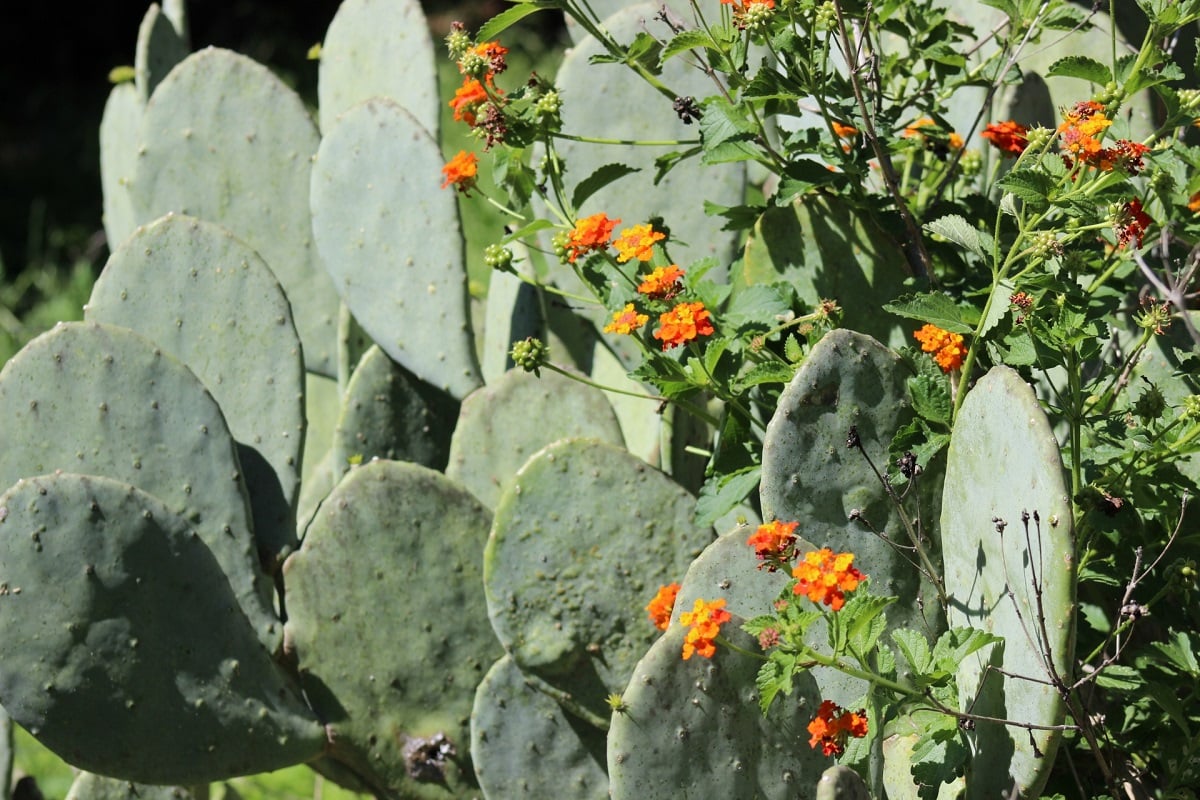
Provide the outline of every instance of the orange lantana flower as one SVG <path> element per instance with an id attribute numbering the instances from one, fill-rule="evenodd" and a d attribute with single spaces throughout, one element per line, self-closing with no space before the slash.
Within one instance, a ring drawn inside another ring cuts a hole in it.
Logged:
<path id="1" fill-rule="evenodd" d="M 442 168 L 445 178 L 442 189 L 453 184 L 458 191 L 465 193 L 474 187 L 476 180 L 478 159 L 475 154 L 465 151 L 460 151 Z"/>
<path id="2" fill-rule="evenodd" d="M 679 622 L 689 628 L 683 647 L 682 658 L 687 661 L 694 653 L 710 659 L 715 653 L 715 639 L 719 635 L 720 625 L 732 619 L 730 612 L 724 610 L 725 598 L 720 598 L 713 601 L 706 601 L 697 597 L 692 611 L 681 613 Z"/>
<path id="3" fill-rule="evenodd" d="M 660 328 L 653 333 L 654 337 L 661 340 L 664 351 L 702 336 L 710 335 L 715 332 L 709 318 L 709 313 L 702 302 L 685 302 L 677 305 L 660 316 Z"/>
<path id="4" fill-rule="evenodd" d="M 613 313 L 612 321 L 604 327 L 603 332 L 607 333 L 630 334 L 648 322 L 648 315 L 637 313 L 633 303 L 628 303 L 623 310 Z"/>
<path id="5" fill-rule="evenodd" d="M 680 289 L 679 282 L 686 273 L 676 265 L 655 268 L 650 275 L 646 276 L 637 289 L 639 293 L 655 299 L 669 299 L 679 293 Z"/>
<path id="6" fill-rule="evenodd" d="M 448 103 L 453 109 L 453 120 L 458 121 L 464 121 L 470 126 L 475 126 L 478 109 L 489 100 L 487 93 L 480 81 L 467 77 L 455 93 L 455 97 Z"/>
<path id="7" fill-rule="evenodd" d="M 758 559 L 764 563 L 759 565 L 759 570 L 765 566 L 771 572 L 776 571 L 778 562 L 787 562 L 794 556 L 794 547 L 796 540 L 795 531 L 799 523 L 795 521 L 786 522 L 774 521 L 760 525 L 747 541 L 748 545 L 752 546 Z"/>
<path id="8" fill-rule="evenodd" d="M 868 731 L 868 723 L 865 709 L 854 712 L 847 711 L 831 701 L 825 699 L 819 707 L 817 715 L 807 727 L 810 734 L 810 746 L 815 749 L 820 746 L 825 756 L 839 756 L 844 750 L 845 742 L 848 737 L 862 738 L 866 736 Z"/>
<path id="9" fill-rule="evenodd" d="M 604 249 L 609 243 L 613 230 L 622 221 L 618 219 L 610 219 L 603 213 L 599 213 L 577 220 L 575 227 L 570 233 L 567 241 L 568 261 L 574 263 L 579 257 L 588 253 Z"/>
<path id="10" fill-rule="evenodd" d="M 1200 192 L 1197 192 L 1189 197 L 1187 208 L 1194 213 L 1200 214 Z"/>
<path id="11" fill-rule="evenodd" d="M 914 337 L 919 341 L 924 352 L 933 354 L 934 359 L 945 373 L 950 373 L 961 368 L 966 352 L 963 338 L 960 334 L 952 333 L 931 324 L 926 324 L 919 330 L 914 332 Z"/>
<path id="12" fill-rule="evenodd" d="M 855 555 L 848 553 L 835 553 L 828 548 L 806 553 L 803 559 L 793 570 L 792 574 L 797 580 L 792 592 L 798 596 L 803 595 L 815 603 L 828 605 L 834 611 L 840 610 L 845 604 L 845 592 L 852 591 L 866 578 L 860 571 L 852 566 Z"/>
<path id="13" fill-rule="evenodd" d="M 840 138 L 852 138 L 858 135 L 859 131 L 854 127 L 834 120 L 830 123 L 834 134 Z"/>
<path id="14" fill-rule="evenodd" d="M 679 583 L 672 583 L 661 586 L 655 596 L 645 608 L 656 628 L 663 630 L 667 630 L 680 587 Z"/>
<path id="15" fill-rule="evenodd" d="M 987 125 L 980 135 L 1004 153 L 1019 156 L 1028 146 L 1027 134 L 1029 129 L 1025 126 L 1011 120 L 997 123 L 991 123 Z"/>
<path id="16" fill-rule="evenodd" d="M 643 262 L 649 261 L 653 257 L 653 244 L 666 238 L 664 233 L 653 230 L 651 224 L 640 224 L 624 230 L 612 244 L 618 253 L 617 260 L 622 264 L 634 258 Z"/>
<path id="17" fill-rule="evenodd" d="M 1064 117 L 1064 122 L 1059 125 L 1058 130 L 1064 149 L 1085 161 L 1099 154 L 1102 149 L 1099 138 L 1113 122 L 1105 116 L 1104 106 L 1093 101 L 1078 102 Z"/>

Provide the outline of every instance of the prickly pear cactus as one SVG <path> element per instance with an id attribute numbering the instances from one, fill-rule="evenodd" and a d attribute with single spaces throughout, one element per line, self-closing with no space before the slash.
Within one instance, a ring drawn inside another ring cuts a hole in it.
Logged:
<path id="1" fill-rule="evenodd" d="M 295 517 L 304 434 L 303 357 L 287 298 L 267 265 L 249 246 L 218 225 L 182 215 L 170 215 L 142 227 L 113 252 L 95 285 L 84 313 L 87 320 L 125 327 L 140 333 L 183 362 L 199 378 L 217 402 L 237 443 L 238 459 L 244 471 L 254 516 L 254 533 L 264 563 L 277 567 L 296 544 Z"/>
<path id="2" fill-rule="evenodd" d="M 345 0 L 339 5 L 322 43 L 318 85 L 319 122 L 321 130 L 327 132 L 334 127 L 338 115 L 360 102 L 373 97 L 388 97 L 411 112 L 426 130 L 437 133 L 440 107 L 434 47 L 421 6 L 416 0 Z"/>
<path id="3" fill-rule="evenodd" d="M 656 636 L 642 609 L 660 585 L 677 580 L 692 560 L 713 538 L 712 531 L 694 525 L 695 498 L 663 474 L 616 446 L 589 439 L 565 439 L 533 454 L 500 499 L 485 553 L 484 580 L 489 613 L 497 635 L 520 668 L 537 674 L 595 713 L 606 714 L 605 695 L 623 688 L 637 660 Z"/>
<path id="4" fill-rule="evenodd" d="M 864 781 L 855 771 L 844 765 L 838 765 L 825 770 L 817 784 L 816 800 L 872 800 L 869 789 Z"/>
<path id="5" fill-rule="evenodd" d="M 539 377 L 518 369 L 507 372 L 492 384 L 478 389 L 464 400 L 451 441 L 446 475 L 461 483 L 490 508 L 495 508 L 502 494 L 514 479 L 514 475 L 533 453 L 554 442 L 567 437 L 591 437 L 618 445 L 622 444 L 622 434 L 612 408 L 602 391 L 548 370 Z"/>
<path id="6" fill-rule="evenodd" d="M 447 394 L 425 383 L 394 362 L 378 346 L 372 346 L 361 358 L 348 384 L 335 431 L 335 451 L 366 461 L 376 458 L 412 462 L 437 470 L 445 469 L 449 456 L 451 437 L 460 404 Z M 339 478 L 350 466 L 344 461 L 335 478 Z"/>
<path id="7" fill-rule="evenodd" d="M 855 212 L 837 197 L 812 194 L 796 199 L 790 206 L 770 208 L 758 219 L 746 243 L 741 274 L 746 285 L 767 284 L 785 280 L 811 308 L 824 299 L 836 300 L 843 308 L 844 327 L 865 333 L 894 348 L 910 344 L 900 319 L 879 309 L 905 291 L 904 282 L 910 271 L 900 242 L 867 216 Z"/>
<path id="8" fill-rule="evenodd" d="M 5 657 L 0 666 L 0 701 L 17 722 L 72 765 L 122 779 L 153 784 L 196 784 L 283 767 L 319 756 L 326 743 L 325 731 L 250 626 L 225 572 L 189 519 L 174 512 L 160 500 L 128 484 L 101 477 L 60 473 L 21 480 L 0 497 L 0 628 L 5 631 Z"/>
<path id="9" fill-rule="evenodd" d="M 823 699 L 811 674 L 800 674 L 785 702 L 775 702 L 765 716 L 760 712 L 755 680 L 760 661 L 719 646 L 713 660 L 696 656 L 684 662 L 681 656 L 686 627 L 673 623 L 637 664 L 622 697 L 626 708 L 613 714 L 608 740 L 608 764 L 612 800 L 655 800 L 659 798 L 762 798 L 766 800 L 813 800 L 818 778 L 833 761 L 809 746 L 806 727 Z M 722 636 L 741 648 L 753 650 L 758 644 L 738 628 L 738 618 L 722 627 Z"/>
<path id="10" fill-rule="evenodd" d="M 260 253 L 285 289 L 300 331 L 307 369 L 331 376 L 336 374 L 335 344 L 338 303 L 331 279 L 315 253 L 309 204 L 311 160 L 318 147 L 317 129 L 300 98 L 265 67 L 238 53 L 211 47 L 190 55 L 163 79 L 148 102 L 141 123 L 136 170 L 129 188 L 137 222 L 144 224 L 172 211 L 206 219 L 226 227 Z"/>
<path id="11" fill-rule="evenodd" d="M 332 756 L 381 795 L 414 798 L 472 797 L 478 794 L 470 764 L 468 723 L 477 684 L 502 651 L 490 628 L 481 591 L 482 549 L 492 517 L 469 493 L 440 474 L 415 464 L 380 460 L 352 469 L 320 507 L 299 549 L 285 563 L 283 574 L 288 591 L 287 651 L 294 654 L 307 698 L 332 731 Z"/>
<path id="12" fill-rule="evenodd" d="M 206 785 L 201 793 L 177 786 L 154 786 L 109 778 L 86 772 L 80 772 L 77 776 L 66 796 L 66 800 L 203 800 L 208 797 Z"/>
<path id="13" fill-rule="evenodd" d="M 480 785 L 486 798 L 548 797 L 564 795 L 572 800 L 603 800 L 608 797 L 604 732 L 583 722 L 566 712 L 549 696 L 536 688 L 536 680 L 523 673 L 510 656 L 505 655 L 493 665 L 477 688 L 471 718 L 471 752 Z"/>
<path id="14" fill-rule="evenodd" d="M 190 521 L 198 536 L 210 547 L 247 616 L 270 652 L 278 648 L 283 630 L 273 609 L 273 588 L 259 566 L 246 487 L 233 440 L 218 405 L 190 370 L 145 338 L 125 328 L 85 322 L 62 324 L 32 341 L 0 370 L 0 412 L 10 425 L 5 447 L 0 449 L 0 486 L 10 486 L 21 478 L 62 471 L 103 475 L 135 486 L 161 499 L 177 514 Z"/>
<path id="15" fill-rule="evenodd" d="M 961 702 L 976 714 L 1049 726 L 1061 724 L 1065 711 L 1062 697 L 1047 675 L 1047 664 L 1061 676 L 1070 674 L 1074 642 L 1075 564 L 1071 506 L 1057 444 L 1033 391 L 1011 368 L 996 366 L 980 379 L 962 403 L 949 448 L 941 520 L 946 589 L 949 599 L 948 623 L 953 627 L 973 627 L 1004 638 L 1003 646 L 989 646 L 965 659 L 957 673 Z M 979 721 L 972 735 L 973 757 L 966 776 L 967 798 L 995 797 L 996 787 L 1016 785 L 1021 796 L 1035 796 L 1044 782 L 1061 736 L 1061 731 L 1032 730 Z"/>
<path id="16" fill-rule="evenodd" d="M 190 53 L 186 38 L 158 4 L 151 4 L 140 25 L 135 52 L 135 84 L 139 97 L 143 104 L 148 101 L 154 90 L 170 70 Z"/>
<path id="17" fill-rule="evenodd" d="M 871 579 L 874 594 L 900 598 L 886 611 L 889 629 L 904 627 L 920 630 L 939 626 L 937 592 L 891 544 L 851 517 L 855 511 L 892 540 L 909 543 L 902 520 L 875 473 L 859 451 L 846 445 L 848 433 L 854 426 L 864 449 L 881 472 L 887 469 L 887 452 L 893 434 L 912 417 L 905 380 L 910 374 L 896 355 L 869 336 L 840 328 L 827 334 L 812 350 L 783 393 L 764 439 L 761 495 L 763 518 L 800 521 L 798 532 L 818 546 L 855 553 L 855 562 Z M 832 672 L 820 681 L 827 698 L 842 704 L 854 702 L 866 688 L 861 682 Z M 936 559 L 937 543 L 926 530 L 926 547 Z"/>
<path id="18" fill-rule="evenodd" d="M 443 164 L 440 146 L 414 115 L 390 99 L 373 97 L 343 112 L 321 141 L 311 179 L 312 228 L 317 248 L 337 290 L 361 326 L 389 356 L 422 379 L 460 399 L 482 383 L 468 311 L 467 280 L 456 199 L 453 192 L 438 192 Z"/>

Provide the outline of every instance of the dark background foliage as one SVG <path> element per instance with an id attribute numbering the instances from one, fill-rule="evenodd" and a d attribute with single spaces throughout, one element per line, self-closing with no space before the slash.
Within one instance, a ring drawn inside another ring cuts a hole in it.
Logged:
<path id="1" fill-rule="evenodd" d="M 66 4 L 36 0 L 14 0 L 6 4 L 0 27 L 0 198 L 0 263 L 8 280 L 25 269 L 84 260 L 101 264 L 108 253 L 101 225 L 101 196 L 99 178 L 98 128 L 110 86 L 107 75 L 113 67 L 132 64 L 138 27 L 150 0 Z M 317 63 L 306 59 L 307 50 L 321 39 L 341 0 L 191 0 L 188 5 L 193 50 L 212 45 L 236 50 L 270 66 L 311 103 L 315 98 Z M 437 0 L 424 3 L 436 36 L 443 35 L 452 19 L 462 19 L 473 27 L 505 7 L 502 0 L 467 0 L 458 4 Z"/>

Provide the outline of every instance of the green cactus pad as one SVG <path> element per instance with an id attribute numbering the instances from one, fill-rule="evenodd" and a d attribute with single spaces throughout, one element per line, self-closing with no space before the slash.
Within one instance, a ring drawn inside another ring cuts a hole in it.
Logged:
<path id="1" fill-rule="evenodd" d="M 783 392 L 764 439 L 762 477 L 760 491 L 764 520 L 800 521 L 799 531 L 816 545 L 856 553 L 856 566 L 871 576 L 873 594 L 899 596 L 900 602 L 888 611 L 891 621 L 921 630 L 926 623 L 914 603 L 919 591 L 925 593 L 929 609 L 938 606 L 936 595 L 904 558 L 861 523 L 849 519 L 854 510 L 897 543 L 908 544 L 904 526 L 875 473 L 859 451 L 846 445 L 851 426 L 856 428 L 864 449 L 880 472 L 893 470 L 886 459 L 893 434 L 913 416 L 905 382 L 910 373 L 895 354 L 867 335 L 841 329 L 830 332 L 818 343 Z"/>
<path id="2" fill-rule="evenodd" d="M 189 47 L 173 22 L 157 3 L 150 5 L 139 28 L 135 54 L 135 84 L 139 98 L 143 104 L 148 101 L 154 90 L 171 69 L 189 54 Z"/>
<path id="3" fill-rule="evenodd" d="M 89 771 L 143 783 L 191 785 L 278 768 L 313 758 L 322 753 L 326 734 L 249 625 L 225 573 L 188 518 L 176 514 L 160 500 L 132 486 L 102 477 L 60 473 L 21 480 L 0 498 L 0 628 L 5 631 L 5 658 L 0 668 L 0 699 L 13 718 L 65 761 Z"/>
<path id="4" fill-rule="evenodd" d="M 536 689 L 507 654 L 494 664 L 477 688 L 471 719 L 471 751 L 480 785 L 487 798 L 544 798 L 563 796 L 576 800 L 605 800 L 608 796 L 604 733 L 570 716 L 550 697 Z"/>
<path id="5" fill-rule="evenodd" d="M 821 776 L 817 785 L 816 800 L 872 800 L 869 789 L 861 777 L 852 769 L 844 765 L 837 765 L 826 770 Z"/>
<path id="6" fill-rule="evenodd" d="M 376 460 L 349 472 L 319 509 L 299 549 L 284 564 L 288 606 L 287 642 L 297 659 L 303 687 L 315 710 L 330 727 L 334 743 L 332 755 L 381 792 L 411 798 L 442 798 L 478 795 L 469 761 L 469 717 L 477 684 L 502 651 L 490 629 L 481 585 L 483 544 L 491 521 L 490 513 L 464 490 L 440 474 L 416 464 Z M 413 750 L 443 734 L 458 754 L 418 778 L 424 757 Z"/>
<path id="7" fill-rule="evenodd" d="M 1059 675 L 1069 675 L 1073 661 L 1075 564 L 1070 502 L 1057 443 L 1032 389 L 1011 368 L 996 366 L 980 379 L 964 400 L 955 423 L 948 454 L 941 523 L 946 588 L 949 599 L 948 623 L 953 627 L 975 628 L 1004 638 L 1003 646 L 987 647 L 963 661 L 957 674 L 961 703 L 978 714 L 1042 725 L 1060 725 L 1066 712 L 1059 691 L 1047 681 L 1043 647 L 1034 645 L 1045 631 L 1049 658 Z M 1021 796 L 1036 796 L 1048 773 L 1062 732 L 1013 728 L 978 721 L 973 737 L 974 757 L 967 774 L 967 797 L 993 797 L 997 787 L 1017 784 Z M 1030 519 L 1027 534 L 1021 514 L 1039 515 L 1040 525 Z M 988 672 L 980 690 L 981 676 L 989 664 L 1006 672 Z M 1035 574 L 1042 593 L 1037 598 L 1033 584 Z M 1038 603 L 1044 613 L 1045 625 L 1039 625 Z"/>
<path id="8" fill-rule="evenodd" d="M 296 508 L 304 434 L 303 359 L 287 298 L 268 267 L 254 251 L 218 225 L 180 215 L 171 215 L 141 228 L 112 254 L 95 286 L 85 312 L 87 320 L 126 327 L 142 334 L 189 367 L 216 399 L 237 443 L 238 457 L 244 471 L 254 517 L 253 529 L 264 564 L 278 565 L 296 543 Z"/>
<path id="9" fill-rule="evenodd" d="M 137 142 L 144 106 L 133 84 L 127 82 L 113 86 L 104 109 L 99 131 L 100 172 L 103 197 L 103 225 L 110 250 L 114 249 L 136 228 L 137 222 L 129 187 L 137 162 Z"/>
<path id="10" fill-rule="evenodd" d="M 866 333 L 895 348 L 912 343 L 901 318 L 881 311 L 880 307 L 906 291 L 903 282 L 910 270 L 900 242 L 867 217 L 853 211 L 839 198 L 808 194 L 794 201 L 790 207 L 771 207 L 758 219 L 746 243 L 742 271 L 746 285 L 767 284 L 785 280 L 805 303 L 815 308 L 822 299 L 836 300 L 844 308 L 843 326 Z"/>
<path id="11" fill-rule="evenodd" d="M 536 289 L 520 277 L 506 272 L 496 271 L 489 278 L 483 327 L 484 337 L 481 355 L 481 370 L 486 383 L 493 383 L 515 365 L 510 354 L 512 344 L 532 336 L 545 340 L 540 297 Z M 511 246 L 520 261 L 528 261 L 528 250 L 515 243 Z M 527 264 L 518 264 L 513 268 L 532 271 Z"/>
<path id="12" fill-rule="evenodd" d="M 623 442 L 621 430 L 604 392 L 549 370 L 542 370 L 541 377 L 519 370 L 510 370 L 491 385 L 479 388 L 464 400 L 451 442 L 446 475 L 460 482 L 489 508 L 495 508 L 519 468 L 537 451 L 549 444 L 567 437 L 591 437 L 618 445 Z"/>
<path id="13" fill-rule="evenodd" d="M 450 439 L 459 410 L 459 402 L 423 382 L 394 362 L 378 346 L 372 346 L 359 362 L 349 382 L 335 434 L 341 447 L 334 447 L 349 456 L 361 457 L 362 462 L 377 458 L 417 463 L 435 470 L 443 470 L 449 457 Z M 335 480 L 350 467 L 342 464 Z"/>
<path id="14" fill-rule="evenodd" d="M 67 795 L 65 800 L 201 800 L 207 798 L 207 793 L 200 795 L 186 788 L 175 786 L 153 786 L 105 777 L 88 772 L 81 772 L 76 777 Z"/>
<path id="15" fill-rule="evenodd" d="M 559 154 L 570 167 L 567 179 L 569 192 L 605 164 L 620 163 L 642 170 L 637 174 L 624 177 L 595 193 L 579 210 L 580 216 L 603 211 L 627 228 L 661 216 L 671 231 L 671 257 L 688 260 L 712 255 L 723 265 L 731 261 L 740 235 L 726 230 L 704 211 L 704 201 L 732 207 L 743 202 L 746 180 L 744 163 L 702 165 L 698 159 L 684 160 L 653 186 L 650 179 L 655 173 L 655 159 L 669 152 L 687 150 L 687 145 L 651 147 L 559 141 L 556 145 Z M 590 59 L 607 51 L 589 35 L 567 53 L 555 80 L 562 98 L 563 132 L 593 135 L 599 130 L 609 139 L 651 141 L 696 140 L 699 136 L 698 126 L 683 123 L 672 108 L 673 99 L 661 93 L 629 69 L 597 67 Z M 714 93 L 710 78 L 679 57 L 664 64 L 660 80 L 679 94 L 704 98 Z M 658 11 L 661 4 L 639 3 L 620 8 L 602 23 L 618 42 L 631 43 Z"/>
<path id="16" fill-rule="evenodd" d="M 485 582 L 489 611 L 496 633 L 519 666 L 542 677 L 597 713 L 604 713 L 603 696 L 624 687 L 634 665 L 657 634 L 643 610 L 660 585 L 677 579 L 713 537 L 712 531 L 694 526 L 695 499 L 669 478 L 617 446 L 591 439 L 567 439 L 548 446 L 530 457 L 500 500 L 485 554 Z"/>
<path id="17" fill-rule="evenodd" d="M 612 800 L 657 800 L 661 798 L 758 798 L 765 800 L 813 800 L 821 773 L 833 762 L 809 746 L 808 726 L 823 699 L 810 675 L 800 673 L 786 702 L 774 703 L 765 717 L 760 711 L 755 681 L 760 661 L 719 646 L 712 660 L 697 655 L 684 662 L 681 656 L 686 627 L 674 623 L 639 661 L 622 696 L 627 709 L 614 713 L 608 739 L 608 763 Z M 722 626 L 721 636 L 738 647 L 756 650 L 755 640 L 738 629 L 739 618 Z"/>
<path id="18" fill-rule="evenodd" d="M 6 711 L 0 706 L 0 799 L 5 800 L 10 800 L 9 789 L 12 783 L 14 760 L 14 723 Z"/>
<path id="19" fill-rule="evenodd" d="M 0 449 L 0 485 L 8 486 L 25 477 L 61 471 L 102 475 L 131 484 L 162 499 L 176 513 L 191 521 L 222 567 L 248 618 L 270 650 L 276 649 L 283 631 L 273 611 L 272 586 L 260 569 L 252 530 L 248 500 L 233 441 L 217 403 L 184 365 L 140 335 L 123 328 L 93 323 L 64 323 L 27 344 L 0 372 L 0 413 L 7 422 L 6 446 Z"/>
<path id="20" fill-rule="evenodd" d="M 467 279 L 456 198 L 452 189 L 440 189 L 443 161 L 439 145 L 414 116 L 393 101 L 375 97 L 344 112 L 322 140 L 312 172 L 312 226 L 317 247 L 339 293 L 361 326 L 392 359 L 429 383 L 460 399 L 481 384 L 468 311 Z"/>
<path id="21" fill-rule="evenodd" d="M 186 57 L 159 85 L 147 105 L 142 122 L 138 162 L 130 190 L 138 223 L 147 223 L 171 211 L 206 219 L 224 226 L 255 249 L 264 258 L 287 293 L 301 337 L 307 369 L 331 376 L 336 374 L 335 342 L 338 301 L 328 274 L 318 260 L 313 246 L 308 199 L 312 157 L 319 146 L 317 130 L 301 99 L 265 67 L 237 53 L 210 47 Z"/>
<path id="22" fill-rule="evenodd" d="M 426 130 L 436 133 L 440 108 L 434 46 L 421 5 L 415 0 L 345 0 L 338 8 L 322 42 L 318 89 L 320 130 L 328 132 L 335 126 L 337 116 L 359 102 L 378 96 L 393 99 L 412 113 Z"/>

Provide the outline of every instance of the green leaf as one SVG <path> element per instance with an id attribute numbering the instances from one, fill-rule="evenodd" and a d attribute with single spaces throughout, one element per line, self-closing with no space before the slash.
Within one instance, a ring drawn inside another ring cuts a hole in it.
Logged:
<path id="1" fill-rule="evenodd" d="M 740 332 L 752 329 L 768 330 L 778 325 L 781 317 L 790 311 L 790 290 L 772 285 L 759 285 L 746 287 L 733 294 L 729 306 L 721 316 L 721 321 L 731 329 Z"/>
<path id="2" fill-rule="evenodd" d="M 752 228 L 766 209 L 766 206 L 752 205 L 722 206 L 705 199 L 703 207 L 705 214 L 709 216 L 719 216 L 727 220 L 722 229 L 728 231 L 744 230 Z"/>
<path id="3" fill-rule="evenodd" d="M 1140 671 L 1130 666 L 1115 664 L 1103 668 L 1096 677 L 1096 685 L 1106 688 L 1130 691 L 1140 690 L 1145 681 Z"/>
<path id="4" fill-rule="evenodd" d="M 993 292 L 995 296 L 981 327 L 979 333 L 980 337 L 985 335 L 1009 312 L 1009 304 L 1007 299 L 1014 293 L 1016 287 L 1010 282 L 1005 280 L 1000 282 Z"/>
<path id="5" fill-rule="evenodd" d="M 890 637 L 897 646 L 912 670 L 918 673 L 923 673 L 928 670 L 932 662 L 931 655 L 928 643 L 924 635 L 918 631 L 910 629 L 903 628 L 893 630 Z"/>
<path id="6" fill-rule="evenodd" d="M 730 387 L 733 392 L 739 394 L 754 386 L 765 384 L 786 384 L 795 376 L 795 369 L 793 365 L 776 361 L 771 361 L 754 365 L 731 382 Z"/>
<path id="7" fill-rule="evenodd" d="M 944 376 L 936 376 L 923 373 L 909 378 L 908 385 L 914 411 L 921 417 L 933 422 L 949 426 L 951 421 L 953 404 L 950 397 L 948 382 Z"/>
<path id="8" fill-rule="evenodd" d="M 640 64 L 652 74 L 657 75 L 661 72 L 659 55 L 662 46 L 658 40 L 645 31 L 637 34 L 634 40 L 628 47 L 625 62 L 631 64 L 635 62 Z"/>
<path id="9" fill-rule="evenodd" d="M 1154 642 L 1149 646 L 1163 656 L 1178 670 L 1193 677 L 1200 677 L 1200 663 L 1197 662 L 1196 649 L 1187 633 L 1182 631 L 1176 631 L 1171 641 L 1167 643 L 1161 642 Z"/>
<path id="10" fill-rule="evenodd" d="M 660 58 L 660 64 L 664 64 L 669 59 L 681 53 L 700 48 L 706 49 L 711 48 L 716 49 L 717 45 L 705 31 L 698 29 L 689 29 L 681 32 L 672 38 L 663 49 Z"/>
<path id="11" fill-rule="evenodd" d="M 702 527 L 711 526 L 721 517 L 734 509 L 757 488 L 761 477 L 761 466 L 751 466 L 730 474 L 711 477 L 702 485 L 696 505 L 695 518 L 696 524 Z"/>
<path id="12" fill-rule="evenodd" d="M 980 316 L 974 308 L 961 306 L 948 296 L 939 292 L 906 295 L 883 305 L 884 310 L 903 317 L 933 324 L 952 333 L 972 334 Z"/>
<path id="13" fill-rule="evenodd" d="M 495 39 L 500 33 L 526 17 L 543 10 L 557 8 L 559 4 L 555 2 L 546 2 L 542 0 L 532 0 L 532 2 L 522 2 L 500 13 L 488 20 L 477 32 L 477 41 L 483 42 Z"/>
<path id="14" fill-rule="evenodd" d="M 773 650 L 760 668 L 756 678 L 756 683 L 759 693 L 759 701 L 761 713 L 766 714 L 776 695 L 781 692 L 786 695 L 791 693 L 793 677 L 796 671 L 796 656 L 779 650 Z"/>
<path id="15" fill-rule="evenodd" d="M 523 239 L 542 230 L 554 227 L 554 223 L 546 219 L 539 219 L 532 222 L 509 234 L 501 240 L 501 244 L 507 244 L 517 240 Z"/>
<path id="16" fill-rule="evenodd" d="M 977 629 L 955 628 L 943 633 L 936 642 L 932 655 L 935 665 L 939 668 L 951 673 L 956 672 L 960 663 L 969 655 L 988 645 L 1002 641 L 1001 638 Z"/>
<path id="17" fill-rule="evenodd" d="M 1113 80 L 1112 74 L 1108 67 L 1102 63 L 1089 57 L 1080 55 L 1071 55 L 1060 59 L 1052 64 L 1046 72 L 1046 77 L 1058 76 L 1079 78 L 1103 86 Z"/>
<path id="18" fill-rule="evenodd" d="M 991 235 L 978 229 L 961 216 L 951 214 L 925 224 L 924 229 L 933 234 L 940 235 L 988 261 L 993 245 L 993 240 Z"/>
<path id="19" fill-rule="evenodd" d="M 1040 171 L 1029 169 L 1019 169 L 1010 172 L 998 182 L 999 186 L 1022 200 L 1035 212 L 1045 211 L 1049 206 L 1049 196 L 1054 186 L 1055 182 L 1051 176 Z"/>
<path id="20" fill-rule="evenodd" d="M 581 208 L 584 202 L 599 190 L 619 179 L 629 174 L 640 171 L 639 169 L 620 163 L 610 163 L 600 167 L 576 186 L 572 196 L 572 202 L 575 208 Z"/>
<path id="21" fill-rule="evenodd" d="M 863 593 L 856 593 L 839 612 L 845 625 L 850 646 L 856 653 L 863 654 L 869 653 L 886 627 L 886 618 L 883 612 L 887 606 L 895 602 L 897 597 L 880 597 Z"/>
<path id="22" fill-rule="evenodd" d="M 706 150 L 727 141 L 741 139 L 754 134 L 755 128 L 752 122 L 746 119 L 742 113 L 727 101 L 717 96 L 705 102 L 700 123 L 702 137 Z"/>

